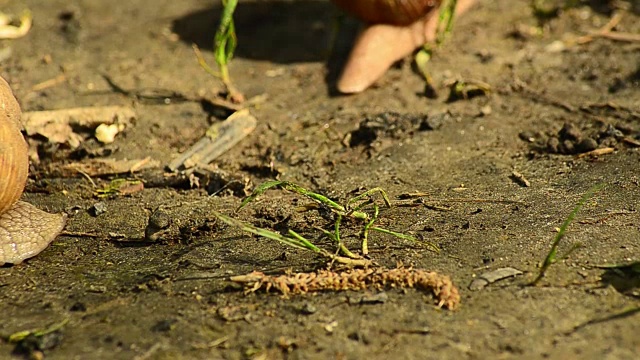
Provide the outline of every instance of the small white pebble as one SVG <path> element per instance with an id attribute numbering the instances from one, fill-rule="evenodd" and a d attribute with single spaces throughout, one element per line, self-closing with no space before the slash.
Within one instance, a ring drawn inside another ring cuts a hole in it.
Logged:
<path id="1" fill-rule="evenodd" d="M 124 129 L 123 125 L 113 124 L 109 125 L 105 124 L 101 124 L 96 128 L 95 132 L 95 136 L 98 141 L 104 144 L 108 144 L 113 143 L 117 134 Z"/>
<path id="2" fill-rule="evenodd" d="M 545 51 L 551 53 L 558 53 L 563 51 L 567 48 L 564 42 L 559 40 L 556 40 L 551 43 L 545 47 Z"/>

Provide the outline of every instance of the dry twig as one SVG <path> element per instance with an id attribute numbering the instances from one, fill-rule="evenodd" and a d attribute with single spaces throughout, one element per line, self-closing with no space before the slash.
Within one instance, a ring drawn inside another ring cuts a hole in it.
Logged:
<path id="1" fill-rule="evenodd" d="M 577 44 L 585 44 L 590 42 L 599 37 L 604 38 L 610 39 L 615 41 L 630 42 L 640 42 L 640 34 L 627 33 L 614 31 L 614 29 L 620 22 L 622 18 L 623 13 L 616 13 L 610 20 L 607 24 L 598 30 L 590 33 L 581 37 L 577 39 Z"/>

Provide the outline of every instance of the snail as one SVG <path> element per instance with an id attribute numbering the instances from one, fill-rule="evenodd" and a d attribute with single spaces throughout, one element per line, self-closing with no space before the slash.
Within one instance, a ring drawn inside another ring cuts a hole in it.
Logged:
<path id="1" fill-rule="evenodd" d="M 26 184 L 29 169 L 28 146 L 21 133 L 21 110 L 8 83 L 0 76 L 0 265 L 7 263 L 18 264 L 28 258 L 35 256 L 47 247 L 63 229 L 66 221 L 66 214 L 49 214 L 28 203 L 19 200 Z"/>
<path id="2" fill-rule="evenodd" d="M 415 50 L 434 40 L 438 21 L 437 10 L 442 0 L 331 0 L 340 8 L 367 23 L 367 25 L 357 38 L 337 84 L 338 91 L 345 94 L 361 92 L 370 86 L 379 78 L 397 61 L 409 55 Z M 471 7 L 477 0 L 457 0 L 456 15 L 463 13 Z"/>

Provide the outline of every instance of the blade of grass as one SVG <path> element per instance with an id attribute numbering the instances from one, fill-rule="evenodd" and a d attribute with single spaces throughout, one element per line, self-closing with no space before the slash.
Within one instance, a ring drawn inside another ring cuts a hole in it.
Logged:
<path id="1" fill-rule="evenodd" d="M 446 39 L 453 30 L 454 19 L 457 0 L 444 0 L 440 6 L 439 16 L 436 31 L 435 44 L 424 44 L 423 48 L 417 52 L 414 61 L 419 72 L 425 81 L 426 90 L 425 91 L 427 97 L 432 98 L 438 97 L 432 78 L 428 69 L 428 64 L 431 59 L 436 48 L 438 48 Z"/>
<path id="2" fill-rule="evenodd" d="M 277 187 L 293 192 L 306 197 L 318 203 L 327 207 L 335 213 L 344 216 L 348 214 L 346 208 L 338 203 L 321 194 L 310 191 L 298 185 L 288 181 L 281 181 L 275 180 L 273 181 L 268 181 L 259 185 L 249 196 L 242 201 L 236 212 L 237 212 L 268 190 Z M 364 212 L 354 211 L 348 216 L 359 219 L 368 219 L 368 215 Z"/>
<path id="3" fill-rule="evenodd" d="M 320 254 L 321 249 L 317 247 L 296 233 L 290 230 L 290 234 L 294 237 L 292 238 L 286 237 L 276 232 L 267 229 L 259 228 L 247 223 L 229 217 L 220 213 L 214 212 L 214 215 L 219 219 L 225 223 L 239 228 L 244 231 L 273 240 L 280 242 L 286 245 L 306 250 L 310 250 Z"/>
<path id="4" fill-rule="evenodd" d="M 341 253 L 349 258 L 354 259 L 361 258 L 350 251 L 342 242 L 340 238 L 339 231 L 339 227 L 341 220 L 340 216 L 340 220 L 336 220 L 334 224 L 334 232 L 318 227 L 315 228 L 319 230 L 326 236 L 333 241 L 337 245 L 338 253 Z M 339 216 L 341 215 L 336 215 Z"/>
<path id="5" fill-rule="evenodd" d="M 257 186 L 251 194 L 243 200 L 239 206 L 235 211 L 237 213 L 249 203 L 254 201 L 257 197 L 261 195 L 268 190 L 272 188 L 280 186 L 284 182 L 275 180 L 273 181 L 267 181 Z"/>
<path id="6" fill-rule="evenodd" d="M 235 32 L 235 26 L 233 20 L 233 14 L 237 5 L 238 0 L 223 0 L 223 11 L 218 29 L 215 36 L 214 41 L 215 60 L 219 68 L 222 81 L 227 85 L 231 84 L 228 68 L 227 64 L 231 61 L 237 45 L 237 38 Z"/>
<path id="7" fill-rule="evenodd" d="M 361 258 L 360 257 L 352 253 L 341 241 L 339 228 L 342 220 L 342 216 L 339 214 L 337 214 L 334 226 L 335 236 L 338 246 L 342 254 L 348 257 L 353 259 L 357 258 Z"/>
<path id="8" fill-rule="evenodd" d="M 281 185 L 283 189 L 297 193 L 297 194 L 305 196 L 319 203 L 328 207 L 335 212 L 341 214 L 345 214 L 346 210 L 343 206 L 336 202 L 321 194 L 316 193 L 308 190 L 300 186 L 293 183 L 287 181 L 283 181 Z"/>
<path id="9" fill-rule="evenodd" d="M 370 221 L 364 226 L 363 231 L 361 236 L 362 240 L 362 254 L 364 255 L 368 255 L 368 234 L 370 229 L 373 225 L 376 220 L 377 220 L 379 213 L 379 207 L 374 203 L 373 205 L 374 209 L 374 213 Z"/>
<path id="10" fill-rule="evenodd" d="M 286 237 L 280 234 L 270 230 L 256 227 L 214 211 L 214 215 L 219 219 L 229 225 L 234 226 L 244 231 L 273 240 L 277 241 L 289 246 L 305 250 L 310 250 L 324 257 L 345 265 L 356 266 L 360 266 L 362 267 L 371 265 L 371 261 L 366 259 L 358 258 L 351 259 L 351 258 L 336 255 L 317 247 L 299 234 L 292 230 L 288 232 L 291 237 Z"/>
<path id="11" fill-rule="evenodd" d="M 401 233 L 396 232 L 383 228 L 373 226 L 369 229 L 379 232 L 394 236 L 401 239 L 406 240 L 419 244 L 426 245 L 428 249 L 434 252 L 439 253 L 441 249 L 435 244 L 427 241 L 421 241 L 413 236 Z"/>
<path id="12" fill-rule="evenodd" d="M 293 230 L 289 229 L 288 231 L 289 235 L 296 239 L 297 240 L 304 246 L 313 251 L 317 252 L 321 252 L 322 250 L 314 245 L 309 241 L 305 238 Z"/>
<path id="13" fill-rule="evenodd" d="M 457 0 L 445 0 L 441 6 L 439 15 L 438 24 L 436 32 L 436 45 L 438 46 L 442 44 L 446 39 L 448 35 L 452 32 L 454 21 L 456 5 L 457 5 Z"/>
<path id="14" fill-rule="evenodd" d="M 348 200 L 347 205 L 349 208 L 351 204 L 358 201 L 366 197 L 368 197 L 375 193 L 380 193 L 383 199 L 386 206 L 387 207 L 391 207 L 391 204 L 388 196 L 385 191 L 381 188 L 380 187 L 376 187 Z"/>
<path id="15" fill-rule="evenodd" d="M 557 251 L 561 240 L 563 239 L 570 224 L 575 218 L 578 212 L 583 206 L 592 196 L 603 188 L 605 184 L 598 184 L 589 189 L 583 196 L 578 203 L 573 209 L 569 215 L 564 221 L 555 237 L 552 245 L 542 265 L 538 275 L 532 282 L 527 285 L 531 286 L 535 286 L 544 276 L 549 267 L 556 262 L 557 256 Z"/>

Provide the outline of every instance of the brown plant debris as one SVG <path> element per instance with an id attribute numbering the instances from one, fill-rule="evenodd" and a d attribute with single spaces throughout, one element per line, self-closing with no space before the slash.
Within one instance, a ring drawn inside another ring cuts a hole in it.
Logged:
<path id="1" fill-rule="evenodd" d="M 271 276 L 255 271 L 246 275 L 234 276 L 229 280 L 245 285 L 246 293 L 254 292 L 260 289 L 267 291 L 274 289 L 280 292 L 286 297 L 290 294 L 303 294 L 308 292 L 327 291 L 364 290 L 368 288 L 381 289 L 387 287 L 412 288 L 432 291 L 438 302 L 438 306 L 453 309 L 459 305 L 460 301 L 459 291 L 448 276 L 419 269 L 399 267 L 395 269 L 386 269 L 382 268 L 374 269 L 352 269 L 340 272 L 336 272 L 328 270 L 320 270 L 316 272 L 288 274 L 279 276 Z"/>

